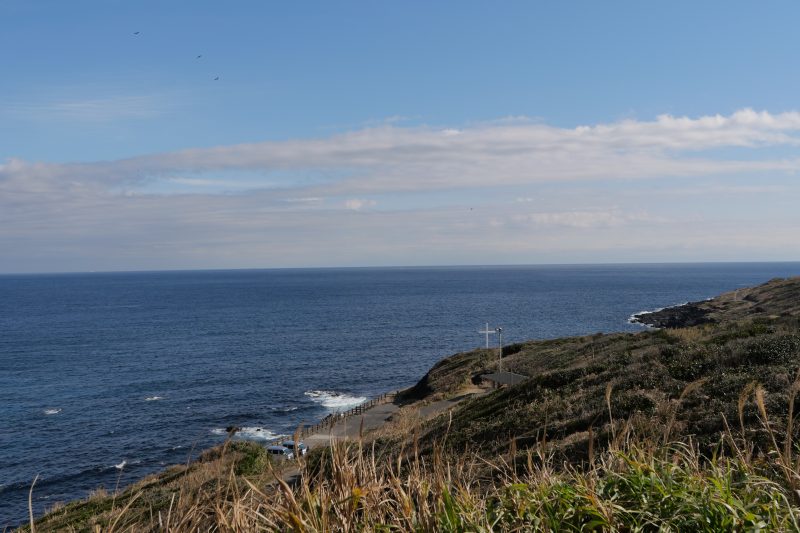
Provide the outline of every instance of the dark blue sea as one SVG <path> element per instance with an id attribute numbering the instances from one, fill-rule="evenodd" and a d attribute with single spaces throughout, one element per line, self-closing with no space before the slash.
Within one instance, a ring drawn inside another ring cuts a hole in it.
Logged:
<path id="1" fill-rule="evenodd" d="M 729 264 L 258 270 L 0 276 L 0 528 L 27 518 L 27 493 L 35 476 L 39 476 L 32 495 L 36 514 L 57 502 L 84 497 L 94 488 L 122 486 L 224 440 L 225 426 L 241 425 L 243 437 L 261 441 L 293 431 L 300 422 L 314 422 L 335 409 L 347 408 L 382 392 L 412 385 L 438 360 L 453 353 L 482 346 L 485 338 L 477 332 L 486 324 L 504 327 L 504 342 L 602 332 L 639 330 L 627 320 L 635 312 L 701 299 L 777 277 L 800 275 L 800 263 Z"/>

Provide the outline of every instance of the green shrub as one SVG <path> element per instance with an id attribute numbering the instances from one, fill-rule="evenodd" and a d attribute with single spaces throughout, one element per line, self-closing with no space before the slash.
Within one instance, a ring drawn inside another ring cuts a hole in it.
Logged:
<path id="1" fill-rule="evenodd" d="M 692 344 L 677 344 L 667 346 L 661 349 L 660 356 L 662 362 L 667 368 L 668 372 L 673 378 L 685 381 L 693 381 L 708 373 L 717 363 L 718 348 L 714 346 L 704 346 Z"/>
<path id="2" fill-rule="evenodd" d="M 271 458 L 266 449 L 263 445 L 254 442 L 244 441 L 233 441 L 229 448 L 229 452 L 240 454 L 235 463 L 235 471 L 236 475 L 245 476 L 252 476 L 261 474 L 267 471 L 268 467 L 271 463 Z"/>
<path id="3" fill-rule="evenodd" d="M 745 351 L 748 362 L 752 364 L 780 364 L 789 362 L 800 358 L 800 336 L 796 335 L 781 335 L 765 338 L 761 338 L 753 340 L 746 345 Z"/>

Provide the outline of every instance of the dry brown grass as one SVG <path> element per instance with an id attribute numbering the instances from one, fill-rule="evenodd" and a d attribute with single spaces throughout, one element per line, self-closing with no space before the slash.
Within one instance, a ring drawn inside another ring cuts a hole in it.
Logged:
<path id="1" fill-rule="evenodd" d="M 774 448 L 757 458 L 745 436 L 728 431 L 724 436 L 734 453 L 705 458 L 691 439 L 663 443 L 641 438 L 636 430 L 645 420 L 631 419 L 616 422 L 614 437 L 582 467 L 558 464 L 544 440 L 522 451 L 512 441 L 508 455 L 484 458 L 476 454 L 446 455 L 440 442 L 431 455 L 420 455 L 413 441 L 391 461 L 384 460 L 366 441 L 332 442 L 331 447 L 316 452 L 296 485 L 290 487 L 280 471 L 269 466 L 254 475 L 236 475 L 238 450 L 225 448 L 208 453 L 203 462 L 189 466 L 166 484 L 139 484 L 117 497 L 118 506 L 77 523 L 39 521 L 37 531 L 97 529 L 110 532 L 164 531 L 171 532 L 198 531 L 510 531 L 593 530 L 622 531 L 649 529 L 712 531 L 761 529 L 772 530 L 798 530 L 797 486 L 800 479 L 800 454 L 794 442 L 793 410 L 783 426 L 770 423 L 762 388 L 754 383 L 742 391 L 740 406 L 756 405 Z M 690 396 L 703 385 L 698 381 L 685 389 L 680 399 Z M 613 387 L 606 388 L 609 408 L 614 404 Z M 792 386 L 795 393 L 800 386 L 800 375 Z M 152 497 L 156 488 L 161 498 Z M 100 491 L 92 499 L 102 499 Z"/>
<path id="2" fill-rule="evenodd" d="M 378 439 L 395 439 L 404 437 L 412 434 L 419 425 L 422 420 L 418 405 L 404 406 L 391 416 L 391 419 L 369 434 L 369 438 L 373 440 Z"/>
<path id="3" fill-rule="evenodd" d="M 677 340 L 688 344 L 701 342 L 707 339 L 709 328 L 701 326 L 694 326 L 696 327 L 680 328 L 665 330 L 665 334 Z"/>

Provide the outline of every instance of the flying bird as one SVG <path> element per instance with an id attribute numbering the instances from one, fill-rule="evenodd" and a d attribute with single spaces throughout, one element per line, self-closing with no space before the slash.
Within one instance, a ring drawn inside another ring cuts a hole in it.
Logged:
<path id="1" fill-rule="evenodd" d="M 216 81 L 220 79 L 220 77 L 218 76 L 214 78 L 214 81 Z"/>
<path id="2" fill-rule="evenodd" d="M 140 33 L 140 31 L 135 31 L 137 32 L 133 32 L 133 35 L 139 35 Z"/>
<path id="3" fill-rule="evenodd" d="M 202 58 L 202 54 L 198 55 L 197 54 L 196 59 L 198 59 Z"/>

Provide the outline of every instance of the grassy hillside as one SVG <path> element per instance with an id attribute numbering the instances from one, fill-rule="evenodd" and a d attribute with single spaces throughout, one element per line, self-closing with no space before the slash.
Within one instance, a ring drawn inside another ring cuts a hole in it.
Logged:
<path id="1" fill-rule="evenodd" d="M 755 399 L 758 394 L 775 431 L 784 431 L 800 362 L 800 277 L 787 280 L 775 280 L 758 287 L 726 294 L 707 302 L 689 305 L 704 310 L 706 321 L 698 326 L 643 331 L 637 334 L 596 335 L 525 343 L 503 358 L 502 368 L 531 377 L 527 381 L 460 405 L 451 415 L 428 423 L 420 439 L 428 449 L 447 434 L 446 446 L 452 451 L 475 451 L 490 456 L 507 453 L 513 439 L 519 452 L 542 441 L 574 462 L 587 459 L 590 446 L 606 444 L 612 436 L 633 432 L 640 438 L 663 443 L 689 436 L 710 454 L 728 428 L 763 450 L 771 443 Z M 439 363 L 412 391 L 417 400 L 446 395 L 481 373 L 496 370 L 497 360 L 482 350 L 454 356 Z"/>
<path id="2" fill-rule="evenodd" d="M 141 531 L 147 523 L 147 529 L 159 530 L 171 525 L 177 532 L 196 529 L 195 525 L 214 513 L 214 504 L 233 498 L 248 489 L 250 483 L 261 484 L 274 481 L 271 460 L 263 446 L 254 442 L 230 441 L 224 445 L 207 450 L 195 461 L 187 465 L 176 465 L 158 474 L 149 476 L 116 495 L 100 488 L 86 499 L 56 506 L 45 516 L 36 521 L 36 531 L 93 531 L 97 530 Z"/>
<path id="3" fill-rule="evenodd" d="M 798 316 L 797 289 L 797 278 L 777 279 L 756 287 L 739 289 L 706 301 L 694 302 L 649 313 L 644 313 L 638 317 L 640 322 L 654 326 L 671 328 L 692 326 L 707 323 L 729 322 L 744 319 L 767 318 Z"/>

